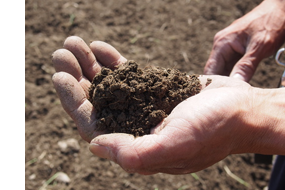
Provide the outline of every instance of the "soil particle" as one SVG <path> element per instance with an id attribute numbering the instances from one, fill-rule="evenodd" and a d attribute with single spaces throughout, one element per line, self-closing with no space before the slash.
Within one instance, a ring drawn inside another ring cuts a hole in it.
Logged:
<path id="1" fill-rule="evenodd" d="M 102 68 L 101 73 L 95 76 L 89 91 L 89 100 L 93 105 L 96 111 L 97 122 L 96 123 L 98 130 L 106 131 L 108 133 L 127 133 L 132 134 L 135 136 L 141 136 L 150 133 L 150 130 L 162 121 L 166 117 L 170 114 L 174 107 L 184 100 L 200 92 L 201 90 L 201 85 L 197 75 L 192 75 L 188 76 L 175 69 L 166 69 L 157 67 L 153 67 L 144 69 L 138 68 L 138 64 L 134 61 L 128 61 L 117 69 L 113 71 L 107 68 Z"/>

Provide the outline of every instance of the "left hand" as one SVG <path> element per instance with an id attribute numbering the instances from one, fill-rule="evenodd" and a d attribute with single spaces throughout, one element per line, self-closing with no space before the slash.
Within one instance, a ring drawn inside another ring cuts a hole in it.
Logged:
<path id="1" fill-rule="evenodd" d="M 285 40 L 285 3 L 278 0 L 265 0 L 260 5 L 244 16 L 234 22 L 228 27 L 217 33 L 214 39 L 213 47 L 211 53 L 204 69 L 204 74 L 209 74 L 230 75 L 231 77 L 235 77 L 247 82 L 251 79 L 260 61 L 265 58 L 275 53 Z"/>
<path id="2" fill-rule="evenodd" d="M 74 121 L 80 135 L 85 141 L 90 142 L 95 137 L 103 133 L 98 131 L 96 128 L 95 122 L 96 114 L 91 103 L 88 100 L 88 90 L 95 75 L 101 70 L 101 66 L 109 67 L 113 69 L 118 65 L 127 61 L 115 48 L 105 42 L 97 41 L 92 42 L 89 47 L 81 38 L 72 35 L 65 40 L 63 49 L 56 50 L 53 54 L 52 59 L 56 72 L 52 78 L 54 86 L 64 109 Z"/>

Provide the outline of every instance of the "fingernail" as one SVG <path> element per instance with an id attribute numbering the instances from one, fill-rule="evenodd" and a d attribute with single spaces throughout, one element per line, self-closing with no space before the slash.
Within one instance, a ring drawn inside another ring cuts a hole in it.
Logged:
<path id="1" fill-rule="evenodd" d="M 105 158 L 110 160 L 111 158 L 110 153 L 110 149 L 109 151 L 108 147 L 103 146 L 93 142 L 91 142 L 89 146 L 89 150 L 95 155 L 101 158 Z"/>
<path id="2" fill-rule="evenodd" d="M 237 73 L 232 76 L 232 77 L 237 79 L 242 80 L 244 81 L 244 77 L 241 75 Z"/>

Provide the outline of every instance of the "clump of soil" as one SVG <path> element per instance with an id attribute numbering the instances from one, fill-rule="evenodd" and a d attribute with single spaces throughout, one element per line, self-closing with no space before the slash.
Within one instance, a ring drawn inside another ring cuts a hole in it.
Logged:
<path id="1" fill-rule="evenodd" d="M 94 77 L 92 84 L 89 90 L 89 100 L 93 105 L 96 111 L 96 115 L 97 119 L 96 126 L 99 130 L 105 131 L 108 133 L 117 133 L 115 132 L 132 134 L 135 136 L 141 136 L 150 133 L 150 130 L 158 124 L 181 102 L 189 97 L 199 93 L 201 89 L 200 81 L 196 75 L 187 76 L 186 73 L 182 73 L 175 69 L 167 69 L 155 67 L 142 70 L 135 61 L 128 61 L 117 69 L 113 71 L 107 68 L 102 68 L 101 72 Z"/>

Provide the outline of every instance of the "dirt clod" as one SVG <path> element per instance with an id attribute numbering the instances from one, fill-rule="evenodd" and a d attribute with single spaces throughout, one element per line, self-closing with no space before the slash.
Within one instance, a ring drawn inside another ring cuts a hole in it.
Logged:
<path id="1" fill-rule="evenodd" d="M 150 133 L 150 130 L 158 124 L 181 102 L 189 97 L 199 93 L 201 89 L 201 85 L 197 75 L 192 75 L 188 76 L 175 69 L 167 69 L 155 67 L 144 69 L 138 68 L 138 64 L 134 61 L 128 61 L 117 69 L 113 71 L 107 68 L 102 68 L 101 73 L 95 76 L 89 91 L 89 100 L 93 105 L 96 111 L 97 122 L 96 123 L 98 130 L 106 131 L 108 133 L 116 133 L 116 132 L 133 134 L 135 136 L 141 136 Z"/>

